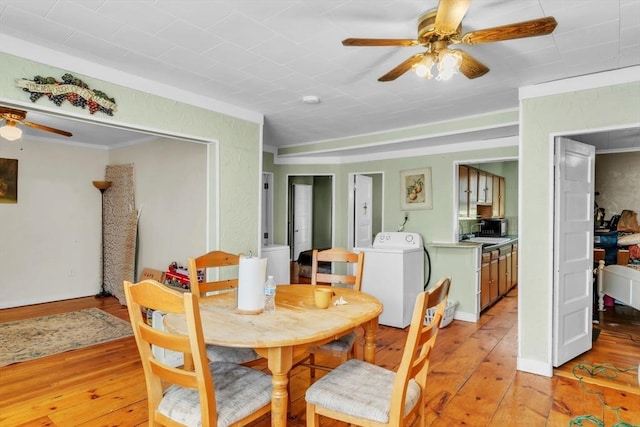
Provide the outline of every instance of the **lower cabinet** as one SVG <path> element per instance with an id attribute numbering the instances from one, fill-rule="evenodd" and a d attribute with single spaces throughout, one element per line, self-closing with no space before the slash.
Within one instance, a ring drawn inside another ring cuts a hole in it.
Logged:
<path id="1" fill-rule="evenodd" d="M 481 293 L 480 297 L 481 305 L 481 310 L 484 309 L 496 301 L 499 295 L 499 284 L 498 280 L 499 274 L 499 264 L 498 266 L 499 251 L 495 250 L 490 252 L 486 252 L 482 254 L 481 277 Z"/>
<path id="2" fill-rule="evenodd" d="M 482 253 L 481 274 L 481 278 L 480 301 L 480 306 L 481 310 L 485 308 L 489 305 L 490 301 L 490 294 L 489 290 L 491 281 L 490 264 L 490 253 Z"/>
<path id="3" fill-rule="evenodd" d="M 512 282 L 513 286 L 517 285 L 518 281 L 518 245 L 517 243 L 512 245 Z"/>
<path id="4" fill-rule="evenodd" d="M 482 253 L 481 276 L 481 293 L 480 298 L 481 310 L 483 310 L 491 305 L 508 292 L 511 288 L 517 284 L 517 244 L 504 246 L 498 249 Z"/>

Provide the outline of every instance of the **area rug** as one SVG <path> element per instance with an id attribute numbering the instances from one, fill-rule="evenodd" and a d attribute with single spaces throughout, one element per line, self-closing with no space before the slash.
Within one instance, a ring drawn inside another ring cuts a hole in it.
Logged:
<path id="1" fill-rule="evenodd" d="M 98 344 L 122 338 L 133 335 L 132 328 L 130 323 L 97 308 L 90 308 L 82 310 L 10 322 L 0 323 L 0 367 L 15 363 L 60 353 L 71 350 Z"/>

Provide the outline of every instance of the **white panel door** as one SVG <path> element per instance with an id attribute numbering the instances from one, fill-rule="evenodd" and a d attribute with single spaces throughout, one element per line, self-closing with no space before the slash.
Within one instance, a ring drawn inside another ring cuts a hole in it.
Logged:
<path id="1" fill-rule="evenodd" d="M 312 186 L 304 184 L 293 184 L 294 198 L 293 239 L 293 260 L 297 260 L 301 252 L 312 249 Z"/>
<path id="2" fill-rule="evenodd" d="M 564 138 L 556 138 L 555 145 L 554 242 L 553 329 L 553 364 L 557 367 L 592 348 L 593 273 L 592 249 L 593 243 L 593 214 L 595 147 Z"/>
<path id="3" fill-rule="evenodd" d="M 355 191 L 354 215 L 355 247 L 368 247 L 372 245 L 372 194 L 373 178 L 363 175 L 354 175 L 354 193 Z"/>

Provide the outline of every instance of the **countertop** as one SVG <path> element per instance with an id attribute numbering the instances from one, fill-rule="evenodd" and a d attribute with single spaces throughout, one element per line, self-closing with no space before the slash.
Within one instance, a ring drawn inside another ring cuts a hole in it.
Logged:
<path id="1" fill-rule="evenodd" d="M 517 235 L 509 235 L 504 237 L 506 240 L 503 242 L 497 244 L 493 244 L 477 242 L 472 242 L 466 239 L 455 242 L 432 242 L 427 244 L 427 246 L 436 247 L 461 248 L 465 248 L 482 247 L 482 252 L 488 252 L 502 247 L 508 245 L 515 243 L 519 240 Z"/>
<path id="2" fill-rule="evenodd" d="M 508 235 L 503 238 L 508 239 L 500 243 L 495 244 L 487 243 L 475 242 L 471 242 L 467 240 L 460 240 L 457 244 L 464 245 L 481 245 L 483 252 L 489 252 L 500 248 L 504 246 L 511 245 L 518 241 L 518 235 Z"/>

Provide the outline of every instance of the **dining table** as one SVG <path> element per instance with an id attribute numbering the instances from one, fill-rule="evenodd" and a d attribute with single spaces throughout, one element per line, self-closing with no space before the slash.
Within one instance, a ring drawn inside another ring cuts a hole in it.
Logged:
<path id="1" fill-rule="evenodd" d="M 301 360 L 310 345 L 320 345 L 331 341 L 360 327 L 364 329 L 363 359 L 375 364 L 375 334 L 378 327 L 378 318 L 383 309 L 381 302 L 372 295 L 336 286 L 330 287 L 334 292 L 331 305 L 325 309 L 317 308 L 314 303 L 314 291 L 317 285 L 301 284 L 277 285 L 275 312 L 249 314 L 237 309 L 236 292 L 229 292 L 205 297 L 200 299 L 200 311 L 205 343 L 223 346 L 252 348 L 261 356 L 266 358 L 272 377 L 271 426 L 285 426 L 287 422 L 288 388 L 289 374 L 295 360 Z M 187 327 L 184 315 L 168 314 L 164 317 L 164 327 L 173 332 L 187 334 Z"/>

